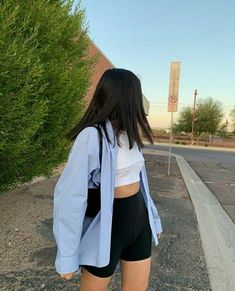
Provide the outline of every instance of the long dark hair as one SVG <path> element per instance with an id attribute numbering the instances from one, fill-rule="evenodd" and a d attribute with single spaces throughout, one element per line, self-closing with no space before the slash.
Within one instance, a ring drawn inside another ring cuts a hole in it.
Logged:
<path id="1" fill-rule="evenodd" d="M 129 70 L 117 68 L 113 68 L 105 71 L 101 77 L 98 83 L 92 99 L 86 111 L 78 124 L 66 135 L 70 140 L 74 140 L 81 130 L 89 126 L 96 124 L 98 124 L 102 126 L 109 142 L 111 143 L 106 130 L 105 123 L 107 118 L 111 121 L 113 129 L 114 129 L 118 144 L 120 147 L 119 138 L 120 131 L 126 131 L 129 139 L 129 149 L 133 147 L 135 141 L 139 147 L 143 148 L 144 146 L 141 137 L 141 130 L 143 136 L 153 145 L 153 133 L 146 117 L 143 104 L 143 96 L 140 81 L 136 75 Z"/>

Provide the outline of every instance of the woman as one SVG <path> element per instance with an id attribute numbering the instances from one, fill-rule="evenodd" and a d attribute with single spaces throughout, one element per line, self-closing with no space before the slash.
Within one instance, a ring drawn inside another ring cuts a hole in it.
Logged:
<path id="1" fill-rule="evenodd" d="M 122 290 L 147 290 L 151 263 L 151 248 L 153 241 L 157 246 L 162 230 L 161 221 L 150 194 L 145 165 L 142 149 L 144 145 L 141 139 L 141 135 L 145 136 L 149 142 L 153 144 L 152 132 L 144 112 L 141 85 L 139 79 L 129 70 L 115 68 L 105 71 L 97 86 L 93 97 L 85 113 L 79 123 L 71 131 L 68 135 L 74 142 L 65 168 L 56 185 L 54 193 L 53 231 L 57 246 L 57 252 L 55 267 L 61 278 L 70 280 L 77 272 L 81 271 L 80 291 L 97 291 L 106 290 L 113 273 L 121 269 L 122 275 Z M 100 200 L 101 204 L 99 212 L 93 217 L 86 216 L 88 188 L 96 188 L 100 186 Z M 99 132 L 93 125 L 100 125 L 102 136 L 102 148 L 100 148 Z M 102 160 L 99 159 L 100 149 L 102 153 Z"/>

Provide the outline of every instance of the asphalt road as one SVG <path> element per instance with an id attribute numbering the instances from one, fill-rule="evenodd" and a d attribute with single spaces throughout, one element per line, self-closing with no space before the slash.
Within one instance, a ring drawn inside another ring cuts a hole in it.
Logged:
<path id="1" fill-rule="evenodd" d="M 234 223 L 235 223 L 235 151 L 231 151 L 211 150 L 207 148 L 203 149 L 180 147 L 176 147 L 172 146 L 172 153 L 178 154 L 183 156 L 189 163 L 194 170 L 216 197 L 219 201 Z M 146 148 L 156 149 L 161 150 L 168 151 L 169 147 L 166 145 L 146 145 Z"/>
<path id="2" fill-rule="evenodd" d="M 224 163 L 233 164 L 234 169 L 235 171 L 235 151 L 230 151 L 212 150 L 207 148 L 203 149 L 195 148 L 177 147 L 176 148 L 173 144 L 172 148 L 172 152 L 183 156 L 189 161 L 213 161 L 219 163 Z M 145 147 L 155 149 L 168 151 L 169 150 L 169 146 L 165 145 L 148 145 Z"/>

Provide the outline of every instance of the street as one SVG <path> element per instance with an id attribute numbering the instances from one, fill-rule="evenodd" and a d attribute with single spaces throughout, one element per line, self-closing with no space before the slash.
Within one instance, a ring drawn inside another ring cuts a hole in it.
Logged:
<path id="1" fill-rule="evenodd" d="M 212 192 L 217 198 L 221 205 L 231 218 L 234 224 L 235 222 L 235 151 L 227 151 L 204 149 L 177 147 L 172 146 L 172 153 L 178 154 L 183 156 L 189 163 L 194 170 Z M 153 149 L 168 151 L 169 147 L 166 145 L 146 145 L 146 148 Z"/>

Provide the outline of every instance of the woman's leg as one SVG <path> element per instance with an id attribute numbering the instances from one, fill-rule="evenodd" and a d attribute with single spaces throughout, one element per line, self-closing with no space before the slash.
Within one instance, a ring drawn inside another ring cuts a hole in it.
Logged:
<path id="1" fill-rule="evenodd" d="M 120 260 L 121 264 L 121 276 L 122 280 L 121 289 L 123 291 L 132 291 L 130 290 L 139 291 L 146 291 L 148 287 L 150 274 L 151 264 L 151 257 L 146 259 L 137 261 L 130 261 Z"/>
<path id="2" fill-rule="evenodd" d="M 120 260 L 122 276 L 122 291 L 129 291 L 133 290 L 138 291 L 146 291 L 148 288 L 150 273 L 151 266 L 152 238 L 152 234 L 148 216 L 148 211 L 144 204 L 144 200 L 143 199 L 139 200 L 136 200 L 136 206 L 139 210 L 138 217 L 136 217 L 135 231 L 134 233 L 133 240 L 128 247 L 123 250 L 120 256 Z"/>
<path id="3" fill-rule="evenodd" d="M 80 286 L 79 290 L 82 291 L 106 291 L 108 287 L 108 285 L 112 276 L 104 278 L 95 276 L 85 269 L 86 268 L 81 267 L 81 273 Z"/>

